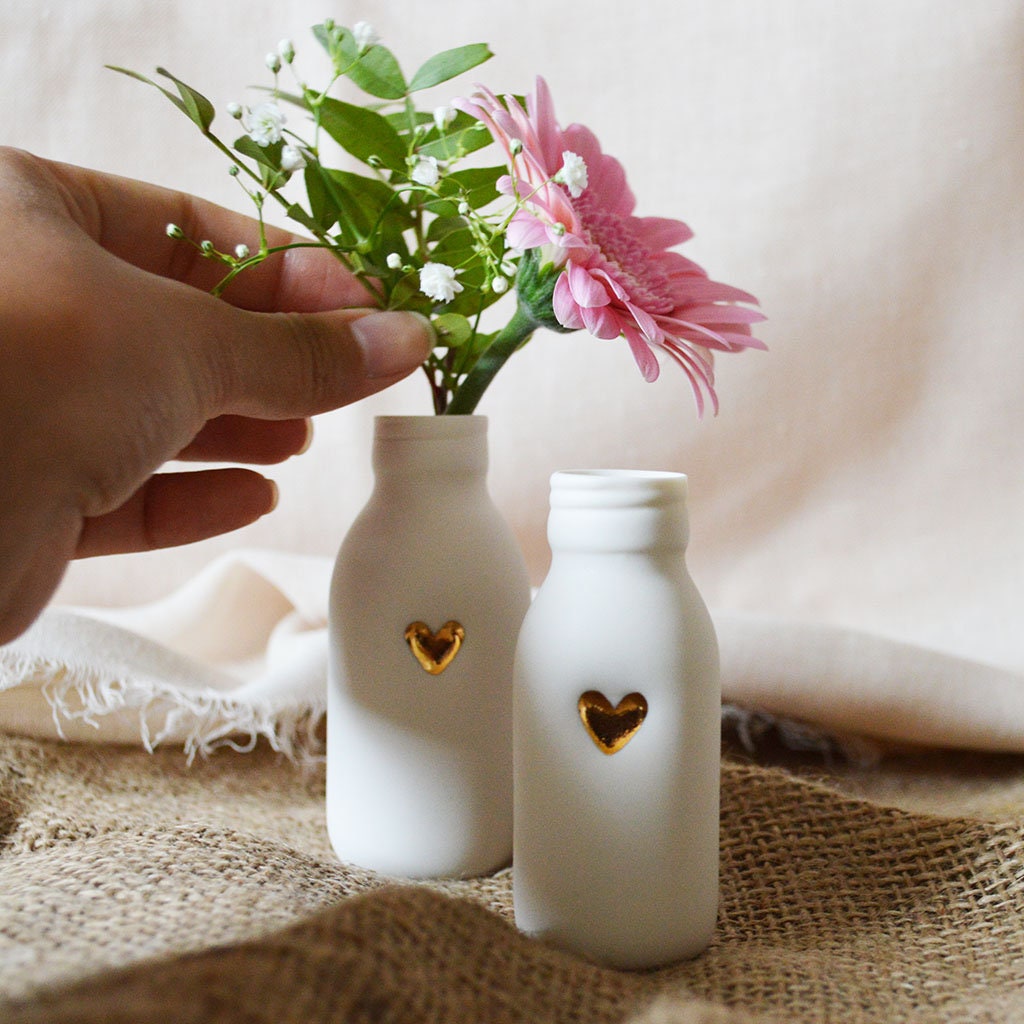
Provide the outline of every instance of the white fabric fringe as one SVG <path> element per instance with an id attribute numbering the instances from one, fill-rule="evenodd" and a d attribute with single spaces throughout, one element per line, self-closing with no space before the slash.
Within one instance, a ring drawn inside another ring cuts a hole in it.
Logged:
<path id="1" fill-rule="evenodd" d="M 22 637 L 0 649 L 0 730 L 37 737 L 140 745 L 150 751 L 163 744 L 179 744 L 190 759 L 223 746 L 246 752 L 262 739 L 284 755 L 300 760 L 320 756 L 327 683 L 327 600 L 332 565 L 328 559 L 258 551 L 241 551 L 219 558 L 182 588 L 156 603 L 124 609 L 49 608 Z M 878 748 L 860 741 L 1024 752 L 1024 679 L 1012 671 L 833 626 L 789 621 L 754 615 L 719 612 L 714 615 L 721 651 L 725 727 L 753 749 L 768 737 L 788 747 L 859 760 L 874 756 Z"/>

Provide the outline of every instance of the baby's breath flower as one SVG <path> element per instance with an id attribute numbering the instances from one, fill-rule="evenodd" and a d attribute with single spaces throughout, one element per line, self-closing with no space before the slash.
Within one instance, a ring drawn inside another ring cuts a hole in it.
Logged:
<path id="1" fill-rule="evenodd" d="M 459 203 L 457 208 L 459 215 L 465 216 L 470 213 L 471 207 L 467 201 L 464 200 Z"/>
<path id="2" fill-rule="evenodd" d="M 165 230 L 167 235 L 172 238 L 179 239 L 184 238 L 184 231 L 176 224 L 172 223 L 168 223 Z"/>
<path id="3" fill-rule="evenodd" d="M 435 187 L 440 179 L 440 172 L 437 159 L 431 156 L 420 155 L 410 173 L 411 180 L 426 187 Z"/>
<path id="4" fill-rule="evenodd" d="M 213 255 L 215 248 L 211 240 L 203 240 L 200 245 L 201 251 L 206 255 Z"/>
<path id="5" fill-rule="evenodd" d="M 439 302 L 449 302 L 453 300 L 456 294 L 463 291 L 463 287 L 456 279 L 456 270 L 450 266 L 439 262 L 426 262 L 422 268 L 419 275 L 420 291 L 429 298 Z"/>
<path id="6" fill-rule="evenodd" d="M 395 252 L 391 252 L 386 258 L 386 263 L 389 268 L 393 270 L 398 270 L 402 268 L 403 262 L 401 255 Z"/>
<path id="7" fill-rule="evenodd" d="M 246 260 L 250 255 L 250 250 L 248 246 L 243 243 L 236 245 L 234 252 L 235 256 L 238 260 Z"/>
<path id="8" fill-rule="evenodd" d="M 264 147 L 280 142 L 282 135 L 282 126 L 285 121 L 285 117 L 279 106 L 274 101 L 267 101 L 256 106 L 249 111 L 249 122 L 246 127 L 250 138 L 259 146 Z"/>
<path id="9" fill-rule="evenodd" d="M 295 56 L 295 51 L 293 42 L 286 38 L 279 41 L 277 51 L 282 61 L 287 64 L 291 64 Z"/>
<path id="10" fill-rule="evenodd" d="M 226 106 L 227 113 L 234 119 L 240 119 L 243 114 L 243 108 L 238 102 L 229 102 Z"/>
<path id="11" fill-rule="evenodd" d="M 354 25 L 352 30 L 354 38 L 360 53 L 361 53 L 380 42 L 380 38 L 373 25 L 367 21 L 359 21 Z"/>
<path id="12" fill-rule="evenodd" d="M 586 188 L 588 184 L 588 175 L 585 161 L 576 153 L 567 150 L 563 152 L 563 164 L 560 170 L 554 176 L 554 181 L 566 185 L 572 198 L 578 198 Z"/>
<path id="13" fill-rule="evenodd" d="M 517 138 L 511 138 L 509 141 L 509 151 L 512 156 L 516 156 L 522 152 L 523 148 L 523 144 L 521 140 Z"/>
<path id="14" fill-rule="evenodd" d="M 279 54 L 275 52 L 268 52 L 265 57 L 265 64 L 272 73 L 277 74 L 281 69 L 281 60 Z"/>
<path id="15" fill-rule="evenodd" d="M 298 148 L 291 145 L 286 145 L 282 148 L 281 157 L 281 167 L 284 171 L 293 172 L 301 169 L 305 167 L 307 162 L 304 153 Z"/>
<path id="16" fill-rule="evenodd" d="M 499 295 L 503 294 L 508 290 L 509 284 L 508 280 L 504 277 L 500 276 L 496 276 L 491 283 L 491 288 L 494 293 Z"/>

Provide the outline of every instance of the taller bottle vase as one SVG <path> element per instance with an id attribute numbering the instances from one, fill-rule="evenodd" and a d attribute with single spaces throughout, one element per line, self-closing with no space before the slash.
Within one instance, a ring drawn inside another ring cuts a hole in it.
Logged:
<path id="1" fill-rule="evenodd" d="M 552 566 L 521 627 L 515 670 L 515 845 L 513 879 L 515 916 L 519 928 L 616 968 L 650 967 L 697 954 L 710 941 L 716 921 L 718 896 L 720 699 L 717 645 L 711 619 L 687 571 L 684 556 L 687 541 L 686 478 L 680 474 L 621 471 L 586 471 L 553 475 L 548 533 L 552 550 Z"/>
<path id="2" fill-rule="evenodd" d="M 374 491 L 341 544 L 330 595 L 327 787 L 327 825 L 334 850 L 343 861 L 402 878 L 463 877 L 489 872 L 509 862 L 512 849 L 511 677 L 517 633 L 530 601 L 529 581 L 521 551 L 487 492 L 487 420 L 479 416 L 385 416 L 376 418 L 373 447 Z"/>

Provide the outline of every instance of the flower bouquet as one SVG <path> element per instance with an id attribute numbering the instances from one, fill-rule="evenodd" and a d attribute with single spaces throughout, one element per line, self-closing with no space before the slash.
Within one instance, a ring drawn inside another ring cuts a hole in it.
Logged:
<path id="1" fill-rule="evenodd" d="M 547 83 L 538 77 L 531 97 L 498 96 L 486 88 L 433 110 L 418 109 L 417 96 L 466 72 L 492 56 L 486 44 L 468 44 L 436 54 L 409 77 L 365 21 L 348 28 L 327 19 L 312 32 L 329 57 L 332 73 L 322 89 L 304 81 L 292 42 L 284 39 L 265 61 L 274 81 L 260 103 L 227 105 L 238 136 L 229 142 L 214 132 L 215 107 L 203 94 L 161 68 L 166 87 L 130 70 L 115 69 L 159 88 L 229 160 L 229 169 L 254 202 L 262 226 L 266 202 L 276 202 L 311 238 L 298 244 L 326 247 L 364 282 L 381 308 L 416 310 L 431 319 L 438 341 L 424 365 L 436 414 L 471 414 L 497 371 L 541 327 L 562 331 L 585 330 L 598 339 L 624 338 L 645 380 L 658 378 L 660 352 L 683 368 L 702 414 L 708 399 L 717 412 L 712 353 L 765 347 L 751 335 L 751 325 L 763 319 L 753 295 L 709 278 L 702 268 L 672 249 L 693 235 L 678 219 L 634 216 L 635 202 L 620 162 L 603 152 L 595 134 L 580 124 L 559 127 Z M 215 291 L 219 295 L 240 274 L 281 250 L 266 243 L 221 248 L 209 239 L 187 239 L 177 225 L 167 229 L 226 267 Z M 516 303 L 503 327 L 492 331 L 484 311 L 513 292 Z M 343 80 L 369 97 L 361 106 L 331 94 Z M 492 143 L 499 145 L 504 160 L 494 166 L 481 157 Z M 328 139 L 348 156 L 331 162 Z M 293 129 L 292 111 L 302 111 L 302 130 Z"/>

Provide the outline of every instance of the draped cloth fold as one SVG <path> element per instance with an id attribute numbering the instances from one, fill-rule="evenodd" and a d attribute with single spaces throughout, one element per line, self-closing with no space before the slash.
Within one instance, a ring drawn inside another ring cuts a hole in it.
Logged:
<path id="1" fill-rule="evenodd" d="M 189 757 L 226 744 L 247 749 L 262 736 L 275 748 L 297 757 L 314 752 L 316 729 L 324 714 L 327 670 L 327 603 L 331 566 L 327 558 L 251 550 L 222 555 L 180 589 L 151 604 L 121 609 L 51 608 L 24 636 L 0 649 L 0 730 L 23 735 L 93 742 L 182 745 Z M 721 647 L 723 699 L 743 714 L 757 713 L 841 736 L 860 736 L 888 743 L 998 751 L 1024 751 L 1024 678 L 1006 669 L 843 628 L 718 609 L 713 615 Z"/>

